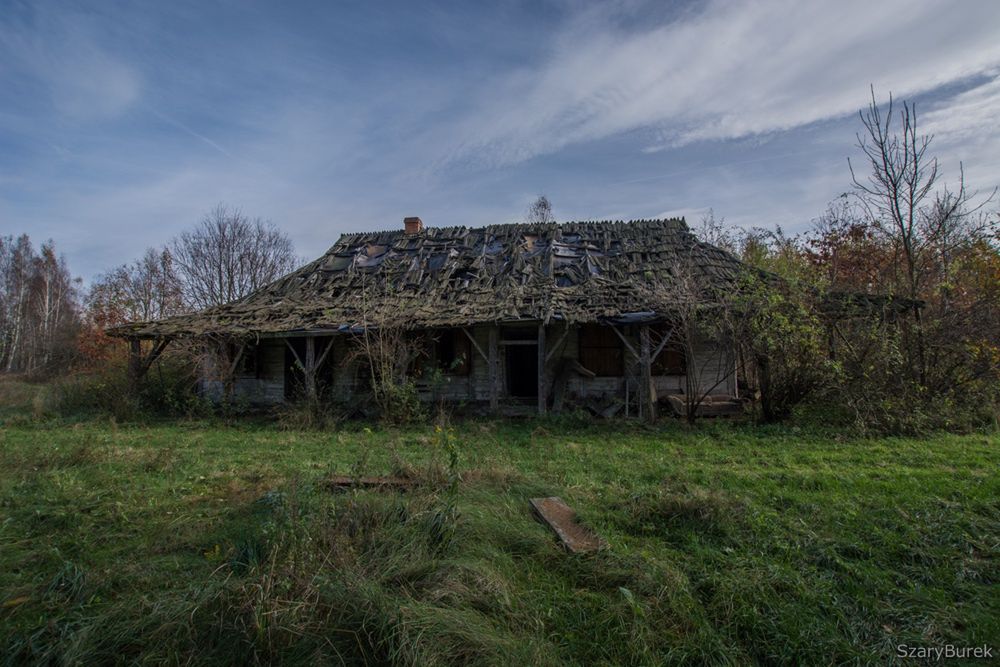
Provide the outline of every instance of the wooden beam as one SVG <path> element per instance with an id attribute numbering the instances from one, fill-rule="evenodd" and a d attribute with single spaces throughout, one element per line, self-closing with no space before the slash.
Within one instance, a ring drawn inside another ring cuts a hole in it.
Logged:
<path id="1" fill-rule="evenodd" d="M 492 325 L 489 330 L 488 355 L 488 376 L 489 386 L 490 408 L 491 412 L 496 412 L 498 408 L 499 388 L 499 366 L 498 343 L 499 333 L 497 325 Z"/>
<path id="2" fill-rule="evenodd" d="M 304 385 L 307 399 L 311 401 L 316 398 L 316 389 L 315 374 L 316 368 L 315 337 L 307 337 L 305 341 Z"/>
<path id="3" fill-rule="evenodd" d="M 148 355 L 143 359 L 141 369 L 141 375 L 145 375 L 151 366 L 159 357 L 171 341 L 171 338 L 161 338 L 154 346 Z"/>
<path id="4" fill-rule="evenodd" d="M 316 368 L 317 370 L 322 367 L 329 353 L 332 349 L 334 345 L 334 338 L 332 335 L 328 340 L 327 344 L 319 358 L 316 362 Z"/>
<path id="5" fill-rule="evenodd" d="M 137 390 L 140 381 L 142 377 L 141 366 L 142 361 L 141 346 L 141 339 L 132 337 L 129 341 L 129 351 L 128 374 L 129 385 L 133 391 Z"/>
<path id="6" fill-rule="evenodd" d="M 650 326 L 645 324 L 640 326 L 640 381 L 639 385 L 640 411 L 640 417 L 650 422 L 656 419 L 655 403 L 653 399 L 651 366 L 652 362 L 650 335 Z"/>
<path id="7" fill-rule="evenodd" d="M 614 325 L 608 325 L 615 333 L 620 339 L 635 359 L 639 360 L 640 356 L 633 346 L 624 336 Z"/>
<path id="8" fill-rule="evenodd" d="M 303 362 L 292 345 L 289 341 L 289 338 L 284 338 L 284 341 L 289 350 L 291 351 L 295 360 L 298 364 L 304 368 L 304 364 Z"/>
<path id="9" fill-rule="evenodd" d="M 572 553 L 583 553 L 599 550 L 607 547 L 607 543 L 598 535 L 578 522 L 576 513 L 560 497 L 531 498 L 528 500 L 537 517 L 553 530 L 565 548 Z"/>
<path id="10" fill-rule="evenodd" d="M 545 391 L 545 367 L 546 355 L 545 326 L 543 322 L 538 325 L 538 354 L 537 358 L 538 372 L 538 412 L 541 416 L 545 414 L 547 405 L 547 399 Z"/>
<path id="11" fill-rule="evenodd" d="M 239 363 L 241 361 L 247 347 L 245 343 L 241 343 L 236 354 L 231 363 L 228 369 L 227 378 L 231 378 L 235 373 Z"/>
<path id="12" fill-rule="evenodd" d="M 673 331 L 672 327 L 663 338 L 656 349 L 652 354 L 651 358 L 651 362 L 655 362 L 658 357 L 666 345 L 672 337 Z"/>
<path id="13" fill-rule="evenodd" d="M 224 393 L 227 400 L 232 397 L 235 390 L 235 373 L 239 363 L 243 356 L 246 347 L 246 343 L 241 343 L 236 354 L 226 369 L 222 378 Z M 219 347 L 218 358 L 220 361 L 225 359 L 228 343 L 225 339 L 218 342 Z"/>
<path id="14" fill-rule="evenodd" d="M 630 389 L 629 378 L 626 376 L 624 379 L 625 401 L 625 417 L 628 418 L 629 417 L 630 395 Z"/>
<path id="15" fill-rule="evenodd" d="M 305 367 L 310 370 L 314 370 L 316 365 L 315 344 L 315 337 L 310 337 L 305 340 Z"/>
<path id="16" fill-rule="evenodd" d="M 546 362 L 550 361 L 553 356 L 559 351 L 561 345 L 563 344 L 569 333 L 569 325 L 567 325 L 564 330 L 563 333 L 551 348 L 546 356 Z"/>
<path id="17" fill-rule="evenodd" d="M 128 369 L 129 379 L 133 389 L 137 390 L 139 384 L 151 366 L 160 356 L 172 339 L 168 338 L 161 338 L 155 343 L 148 354 L 142 355 L 142 342 L 139 337 L 129 339 L 129 360 Z"/>
<path id="18" fill-rule="evenodd" d="M 481 347 L 466 327 L 460 327 L 461 330 L 469 340 L 474 348 L 483 359 L 488 362 L 489 358 L 487 354 L 483 351 Z"/>

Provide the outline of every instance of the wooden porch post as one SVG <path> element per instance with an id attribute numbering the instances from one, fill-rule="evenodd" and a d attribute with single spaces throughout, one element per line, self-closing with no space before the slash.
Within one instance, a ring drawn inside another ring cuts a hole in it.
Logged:
<path id="1" fill-rule="evenodd" d="M 219 346 L 219 359 L 228 362 L 223 380 L 224 388 L 224 393 L 227 399 L 232 399 L 235 394 L 235 386 L 237 370 L 244 354 L 246 349 L 246 344 L 241 342 L 236 349 L 235 353 L 231 359 L 228 358 L 227 349 L 230 344 L 228 341 L 220 341 Z"/>
<path id="2" fill-rule="evenodd" d="M 304 379 L 304 387 L 307 399 L 312 402 L 316 397 L 316 385 L 315 376 L 316 366 L 315 343 L 315 337 L 309 335 L 305 340 L 305 357 L 303 365 Z"/>
<path id="3" fill-rule="evenodd" d="M 640 353 L 639 357 L 640 371 L 639 389 L 638 393 L 639 401 L 640 417 L 650 422 L 656 420 L 656 411 L 652 388 L 652 356 L 649 324 L 640 326 Z"/>
<path id="4" fill-rule="evenodd" d="M 488 354 L 488 372 L 490 411 L 496 413 L 498 409 L 499 387 L 499 366 L 498 343 L 499 334 L 497 325 L 491 325 L 489 329 Z"/>
<path id="5" fill-rule="evenodd" d="M 544 322 L 538 324 L 538 358 L 537 362 L 538 370 L 538 413 L 543 416 L 546 412 L 547 404 L 545 388 L 546 387 L 545 378 L 546 343 L 545 338 L 546 335 Z"/>
<path id="6" fill-rule="evenodd" d="M 138 390 L 142 374 L 142 365 L 141 342 L 139 338 L 129 338 L 128 380 L 130 389 L 134 392 Z"/>
<path id="7" fill-rule="evenodd" d="M 301 358 L 288 338 L 284 339 L 286 346 L 291 352 L 296 362 L 303 370 L 303 383 L 307 399 L 311 401 L 318 397 L 316 381 L 316 374 L 318 370 L 324 363 L 334 346 L 334 337 L 328 337 L 326 345 L 319 357 L 316 356 L 316 336 L 306 336 L 305 341 L 305 355 Z"/>
<path id="8" fill-rule="evenodd" d="M 147 355 L 142 354 L 141 342 L 140 338 L 129 338 L 128 380 L 130 387 L 133 391 L 138 390 L 141 381 L 151 366 L 159 357 L 170 342 L 171 338 L 162 338 L 153 343 L 151 348 Z"/>

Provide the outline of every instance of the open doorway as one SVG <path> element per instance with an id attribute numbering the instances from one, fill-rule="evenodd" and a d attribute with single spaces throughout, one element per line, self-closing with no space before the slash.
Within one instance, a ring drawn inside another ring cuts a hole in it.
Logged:
<path id="1" fill-rule="evenodd" d="M 506 373 L 508 394 L 513 397 L 529 398 L 538 396 L 538 344 L 519 344 L 506 346 Z"/>

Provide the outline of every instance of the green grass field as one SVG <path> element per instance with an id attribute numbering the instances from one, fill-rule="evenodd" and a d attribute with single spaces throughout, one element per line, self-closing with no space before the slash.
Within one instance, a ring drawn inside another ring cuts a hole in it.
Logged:
<path id="1" fill-rule="evenodd" d="M 978 435 L 867 439 L 838 437 L 833 431 L 711 423 L 690 430 L 672 422 L 653 429 L 625 423 L 469 421 L 439 433 L 432 428 L 383 429 L 349 425 L 336 432 L 291 432 L 266 424 L 237 426 L 199 422 L 158 425 L 35 423 L 6 417 L 0 438 L 0 652 L 6 663 L 282 664 L 883 664 L 895 662 L 896 645 L 1000 645 L 1000 436 Z M 559 494 L 610 543 L 597 555 L 568 555 L 529 511 L 529 497 Z M 331 473 L 374 474 L 407 474 L 423 483 L 416 491 L 330 491 L 321 481 Z"/>

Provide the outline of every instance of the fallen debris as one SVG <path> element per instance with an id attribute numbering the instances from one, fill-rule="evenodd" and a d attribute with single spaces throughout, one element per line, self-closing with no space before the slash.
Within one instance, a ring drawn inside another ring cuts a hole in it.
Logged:
<path id="1" fill-rule="evenodd" d="M 576 512 L 571 508 L 559 497 L 529 499 L 530 503 L 536 515 L 554 531 L 566 549 L 573 553 L 584 553 L 598 550 L 607 547 L 606 542 L 598 535 L 577 522 Z"/>
<path id="2" fill-rule="evenodd" d="M 409 489 L 416 485 L 416 481 L 408 478 L 393 476 L 379 476 L 353 477 L 345 475 L 337 475 L 331 477 L 326 480 L 326 484 L 330 487 L 336 490 L 341 490 L 351 488 L 390 488 L 402 490 Z"/>
<path id="3" fill-rule="evenodd" d="M 625 406 L 625 402 L 619 399 L 613 401 L 606 407 L 600 411 L 600 416 L 604 418 L 609 419 L 613 417 L 623 410 Z"/>
<path id="4" fill-rule="evenodd" d="M 563 358 L 557 367 L 551 389 L 553 397 L 553 410 L 557 412 L 562 411 L 566 402 L 570 379 L 574 375 L 590 378 L 596 377 L 595 373 L 585 367 L 578 361 L 574 359 L 567 360 Z"/>
<path id="5" fill-rule="evenodd" d="M 714 417 L 737 416 L 744 414 L 745 410 L 742 400 L 720 395 L 709 395 L 702 399 L 696 410 L 696 417 Z M 683 417 L 686 413 L 686 407 L 685 396 L 680 394 L 670 394 L 665 397 L 675 415 Z"/>

